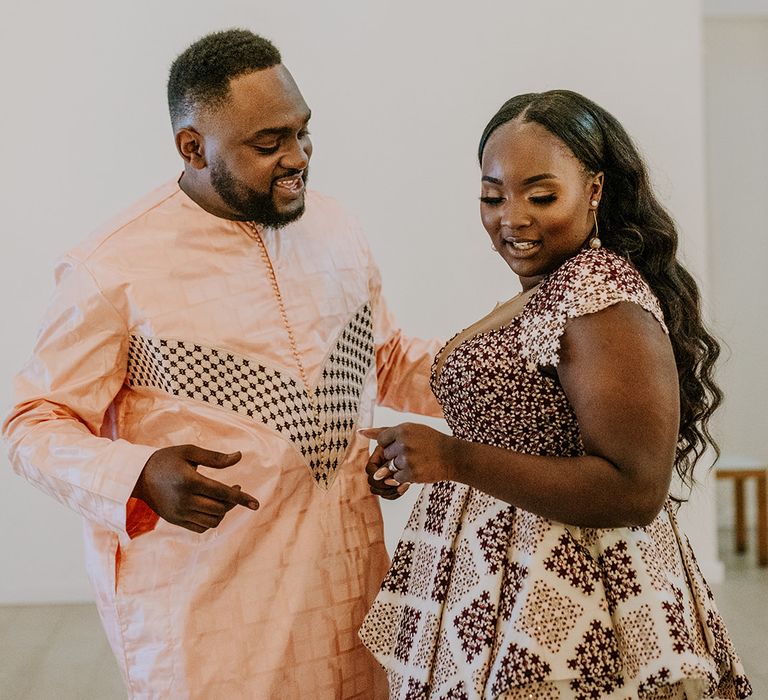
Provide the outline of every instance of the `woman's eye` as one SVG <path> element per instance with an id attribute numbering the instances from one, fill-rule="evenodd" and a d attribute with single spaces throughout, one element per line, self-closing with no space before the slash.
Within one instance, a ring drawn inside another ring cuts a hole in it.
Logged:
<path id="1" fill-rule="evenodd" d="M 556 194 L 550 194 L 546 195 L 531 196 L 529 200 L 535 204 L 545 204 L 550 203 L 556 200 Z"/>
<path id="2" fill-rule="evenodd" d="M 497 205 L 502 202 L 502 198 L 500 197 L 480 196 L 480 200 L 483 204 L 492 205 Z"/>

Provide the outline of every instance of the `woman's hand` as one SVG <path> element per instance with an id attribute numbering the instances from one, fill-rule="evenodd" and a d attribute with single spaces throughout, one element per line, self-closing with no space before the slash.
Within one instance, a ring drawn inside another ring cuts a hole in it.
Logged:
<path id="1" fill-rule="evenodd" d="M 373 428 L 358 431 L 361 435 L 377 441 L 378 445 L 370 457 L 366 466 L 369 484 L 372 493 L 391 500 L 397 498 L 405 492 L 411 483 L 429 483 L 451 479 L 455 473 L 456 457 L 459 441 L 455 438 L 423 425 L 411 423 L 404 423 L 393 427 Z"/>

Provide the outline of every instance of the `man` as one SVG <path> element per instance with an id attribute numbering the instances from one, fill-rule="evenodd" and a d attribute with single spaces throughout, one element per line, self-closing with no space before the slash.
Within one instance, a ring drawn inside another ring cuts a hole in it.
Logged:
<path id="1" fill-rule="evenodd" d="M 180 179 L 160 188 L 63 259 L 57 271 L 57 289 L 32 359 L 16 380 L 17 404 L 3 426 L 15 470 L 86 518 L 86 555 L 101 617 L 132 698 L 384 698 L 386 679 L 357 638 L 357 630 L 388 564 L 378 503 L 368 492 L 364 470 L 369 444 L 355 430 L 370 424 L 375 401 L 407 411 L 438 413 L 427 384 L 434 344 L 403 338 L 381 300 L 378 274 L 360 230 L 334 201 L 304 189 L 312 148 L 307 128 L 311 113 L 273 44 L 247 31 L 234 30 L 207 35 L 183 52 L 172 66 L 168 86 L 171 119 L 184 170 Z"/>

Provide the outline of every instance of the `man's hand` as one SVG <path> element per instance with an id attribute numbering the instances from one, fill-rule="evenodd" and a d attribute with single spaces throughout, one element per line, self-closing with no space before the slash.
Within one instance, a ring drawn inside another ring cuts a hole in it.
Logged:
<path id="1" fill-rule="evenodd" d="M 252 496 L 242 491 L 239 485 L 229 486 L 201 475 L 196 470 L 198 465 L 220 469 L 235 465 L 241 458 L 241 452 L 226 454 L 208 450 L 192 445 L 165 447 L 155 452 L 146 463 L 133 490 L 132 496 L 142 500 L 163 519 L 171 523 L 198 533 L 217 527 L 227 512 L 238 504 L 256 510 L 259 506 L 258 501 Z"/>

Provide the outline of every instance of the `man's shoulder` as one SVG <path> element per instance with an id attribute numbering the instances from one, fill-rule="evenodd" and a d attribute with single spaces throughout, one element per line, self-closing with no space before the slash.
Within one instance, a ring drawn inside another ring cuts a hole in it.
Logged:
<path id="1" fill-rule="evenodd" d="M 181 192 L 176 180 L 172 180 L 161 185 L 148 193 L 121 211 L 96 229 L 80 243 L 68 251 L 66 256 L 83 262 L 93 258 L 105 246 L 110 247 L 113 242 L 123 234 L 130 235 L 132 231 L 140 230 L 152 225 L 149 220 L 156 214 L 168 213 L 179 205 L 178 199 Z"/>

